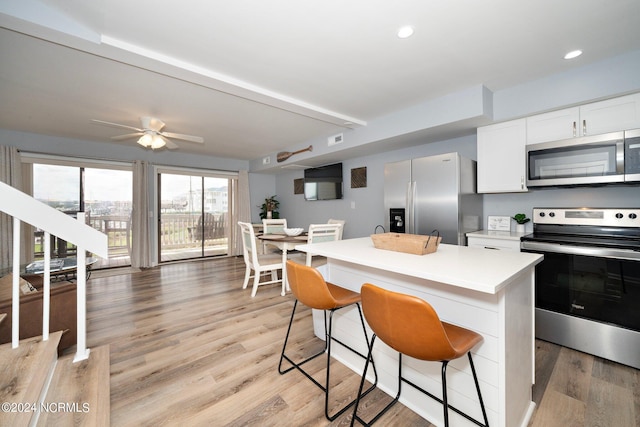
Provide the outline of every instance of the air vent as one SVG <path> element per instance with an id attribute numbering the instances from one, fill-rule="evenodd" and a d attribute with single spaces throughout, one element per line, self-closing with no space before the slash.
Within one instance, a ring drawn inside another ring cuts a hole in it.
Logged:
<path id="1" fill-rule="evenodd" d="M 339 144 L 343 142 L 343 134 L 341 133 L 336 135 L 335 135 L 328 138 L 328 146 L 331 146 Z"/>

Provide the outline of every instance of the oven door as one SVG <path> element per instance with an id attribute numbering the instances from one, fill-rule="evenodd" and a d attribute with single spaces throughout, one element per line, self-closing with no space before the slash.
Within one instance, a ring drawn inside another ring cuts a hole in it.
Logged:
<path id="1" fill-rule="evenodd" d="M 538 242 L 522 242 L 522 252 L 544 253 L 544 260 L 536 266 L 536 308 L 542 309 L 614 325 L 640 332 L 640 255 L 637 251 L 627 250 L 572 246 Z"/>

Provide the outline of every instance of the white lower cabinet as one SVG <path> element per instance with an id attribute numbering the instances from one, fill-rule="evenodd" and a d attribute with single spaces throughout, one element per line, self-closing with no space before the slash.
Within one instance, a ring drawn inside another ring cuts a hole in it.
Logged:
<path id="1" fill-rule="evenodd" d="M 501 231 L 489 231 L 484 230 L 476 232 L 467 233 L 467 246 L 472 247 L 494 250 L 503 250 L 519 252 L 520 250 L 520 237 L 528 233 L 524 233 Z"/>

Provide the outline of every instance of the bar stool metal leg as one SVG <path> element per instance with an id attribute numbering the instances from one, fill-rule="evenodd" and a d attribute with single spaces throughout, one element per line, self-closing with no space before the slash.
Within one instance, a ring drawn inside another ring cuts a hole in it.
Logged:
<path id="1" fill-rule="evenodd" d="M 344 307 L 340 307 L 324 311 L 325 327 L 325 345 L 322 350 L 297 363 L 292 360 L 285 352 L 288 340 L 293 322 L 298 301 L 295 300 L 281 355 L 278 370 L 280 374 L 284 374 L 294 369 L 298 370 L 318 387 L 325 392 L 325 416 L 329 421 L 333 421 L 351 407 L 355 404 L 355 399 L 347 404 L 332 415 L 329 415 L 329 408 L 331 353 L 331 344 L 333 340 L 366 360 L 366 366 L 371 362 L 374 372 L 374 383 L 365 391 L 359 390 L 358 397 L 362 394 L 363 397 L 376 388 L 378 376 L 375 364 L 364 355 L 336 338 L 332 336 L 333 316 L 334 312 Z M 325 386 L 323 385 L 302 369 L 302 365 L 312 360 L 325 353 L 327 354 Z M 356 303 L 366 343 L 368 344 L 369 341 L 360 304 Z M 283 369 L 282 365 L 285 359 L 291 366 L 289 368 Z M 327 325 L 327 311 L 329 311 L 329 320 Z M 363 379 L 361 383 L 365 383 Z"/>
<path id="2" fill-rule="evenodd" d="M 396 395 L 392 401 L 379 412 L 369 421 L 365 421 L 357 415 L 358 407 L 361 399 L 365 394 L 360 395 L 363 387 L 369 361 L 373 361 L 372 355 L 374 343 L 377 336 L 374 334 L 371 342 L 363 376 L 355 403 L 354 410 L 350 425 L 354 426 L 356 420 L 361 424 L 365 426 L 371 426 L 393 406 L 400 398 L 402 381 L 442 404 L 445 427 L 449 426 L 448 408 L 452 410 L 480 427 L 489 427 L 489 424 L 474 365 L 472 360 L 471 351 L 468 355 L 476 389 L 484 420 L 484 424 L 475 419 L 448 403 L 446 379 L 446 369 L 448 365 L 448 361 L 442 361 L 441 377 L 442 385 L 442 399 L 441 399 L 412 382 L 402 377 L 402 353 L 398 353 L 398 390 Z"/>

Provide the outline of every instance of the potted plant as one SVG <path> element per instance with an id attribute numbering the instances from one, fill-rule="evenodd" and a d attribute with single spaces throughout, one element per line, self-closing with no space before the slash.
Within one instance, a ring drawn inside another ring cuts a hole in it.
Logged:
<path id="1" fill-rule="evenodd" d="M 512 217 L 516 222 L 517 223 L 516 227 L 516 231 L 519 232 L 524 232 L 525 230 L 525 224 L 531 220 L 525 215 L 527 214 L 519 213 L 517 214 L 516 214 Z"/>
<path id="2" fill-rule="evenodd" d="M 279 219 L 279 214 L 278 210 L 279 206 L 279 201 L 275 198 L 278 196 L 274 195 L 264 199 L 266 200 L 264 202 L 260 207 L 261 208 L 260 219 Z"/>

